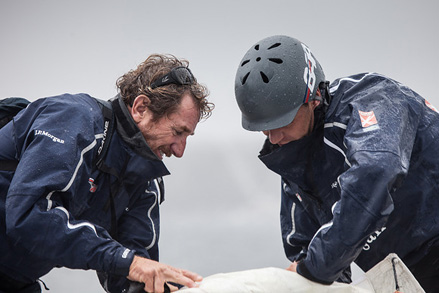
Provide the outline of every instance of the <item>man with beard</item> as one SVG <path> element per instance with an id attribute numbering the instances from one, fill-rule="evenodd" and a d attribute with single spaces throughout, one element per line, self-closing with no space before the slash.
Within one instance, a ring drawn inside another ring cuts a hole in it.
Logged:
<path id="1" fill-rule="evenodd" d="M 147 292 L 163 292 L 167 286 L 173 291 L 178 289 L 167 282 L 193 287 L 200 278 L 197 274 L 158 263 L 159 205 L 164 199 L 163 176 L 170 174 L 162 161 L 163 156 L 183 156 L 188 136 L 193 135 L 198 121 L 210 115 L 213 105 L 206 100 L 207 89 L 198 83 L 188 67 L 188 62 L 168 55 L 151 55 L 148 59 L 116 81 L 120 93 L 109 101 L 98 100 L 86 94 L 64 95 L 39 99 L 31 104 L 0 130 L 0 251 L 0 290 L 4 292 L 40 292 L 38 279 L 55 267 L 65 267 L 73 269 L 91 269 L 97 271 L 101 282 L 108 292 L 127 292 L 134 281 L 141 284 Z"/>

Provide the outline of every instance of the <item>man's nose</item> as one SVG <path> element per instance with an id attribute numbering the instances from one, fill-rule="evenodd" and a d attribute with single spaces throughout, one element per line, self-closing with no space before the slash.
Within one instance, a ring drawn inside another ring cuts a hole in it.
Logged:
<path id="1" fill-rule="evenodd" d="M 275 130 L 268 130 L 266 134 L 268 136 L 269 140 L 272 144 L 277 144 L 282 140 L 283 136 L 282 131 L 278 129 L 273 129 Z"/>
<path id="2" fill-rule="evenodd" d="M 185 138 L 181 138 L 180 140 L 175 143 L 171 145 L 171 149 L 174 155 L 174 156 L 179 158 L 183 156 L 184 152 L 186 147 L 187 137 L 183 137 Z"/>

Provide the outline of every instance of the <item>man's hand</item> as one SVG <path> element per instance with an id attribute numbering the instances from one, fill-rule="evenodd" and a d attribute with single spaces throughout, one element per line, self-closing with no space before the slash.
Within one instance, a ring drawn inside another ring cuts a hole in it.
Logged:
<path id="1" fill-rule="evenodd" d="M 158 262 L 141 257 L 135 256 L 130 267 L 128 278 L 130 280 L 139 282 L 145 284 L 144 289 L 147 292 L 164 292 L 164 286 L 165 282 L 173 282 L 191 288 L 198 286 L 195 282 L 201 281 L 202 277 L 195 273 L 188 271 L 175 268 Z M 168 284 L 171 290 L 176 292 L 177 288 Z"/>
<path id="2" fill-rule="evenodd" d="M 299 262 L 293 262 L 286 270 L 294 272 L 298 272 L 296 270 L 298 263 Z"/>

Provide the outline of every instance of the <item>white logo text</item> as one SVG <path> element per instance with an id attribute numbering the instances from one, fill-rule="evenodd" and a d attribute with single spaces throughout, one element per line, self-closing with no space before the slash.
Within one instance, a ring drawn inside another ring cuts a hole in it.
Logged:
<path id="1" fill-rule="evenodd" d="M 316 81 L 315 70 L 316 66 L 316 62 L 312 55 L 310 50 L 306 45 L 302 44 L 301 44 L 303 48 L 305 55 L 305 60 L 307 64 L 307 65 L 304 70 L 304 75 L 303 77 L 306 84 L 309 90 L 309 94 L 305 97 L 306 102 L 310 95 L 314 90 Z"/>
<path id="2" fill-rule="evenodd" d="M 107 134 L 109 123 L 109 121 L 105 121 L 104 126 L 103 138 L 100 146 L 98 150 L 98 155 L 100 154 L 103 148 Z"/>
<path id="3" fill-rule="evenodd" d="M 371 246 L 371 245 L 378 237 L 382 232 L 386 230 L 386 227 L 384 227 L 380 229 L 382 230 L 376 231 L 368 238 L 368 239 L 366 244 L 364 245 L 363 250 L 370 250 Z"/>
<path id="4" fill-rule="evenodd" d="M 65 141 L 54 136 L 46 131 L 40 130 L 35 130 L 35 135 L 42 135 L 50 138 L 54 142 L 55 142 L 59 143 L 64 144 Z"/>

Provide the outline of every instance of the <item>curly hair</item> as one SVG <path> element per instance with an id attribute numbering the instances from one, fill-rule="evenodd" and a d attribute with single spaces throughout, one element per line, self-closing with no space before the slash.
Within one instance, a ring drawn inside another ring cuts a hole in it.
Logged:
<path id="1" fill-rule="evenodd" d="M 209 93 L 207 87 L 198 83 L 195 78 L 195 83 L 188 85 L 183 85 L 171 84 L 151 89 L 150 87 L 153 82 L 162 76 L 168 73 L 174 68 L 180 66 L 188 66 L 189 62 L 183 59 L 179 60 L 174 55 L 168 55 L 152 54 L 134 70 L 132 70 L 122 76 L 117 80 L 116 85 L 121 95 L 124 102 L 127 106 L 132 106 L 136 97 L 142 94 L 146 95 L 150 100 L 149 109 L 153 114 L 153 120 L 157 120 L 164 116 L 175 112 L 179 105 L 182 97 L 186 93 L 190 93 L 195 103 L 198 107 L 200 111 L 200 119 L 207 119 L 211 114 L 215 105 L 207 100 Z"/>

